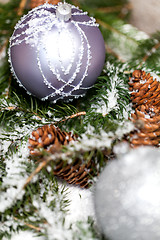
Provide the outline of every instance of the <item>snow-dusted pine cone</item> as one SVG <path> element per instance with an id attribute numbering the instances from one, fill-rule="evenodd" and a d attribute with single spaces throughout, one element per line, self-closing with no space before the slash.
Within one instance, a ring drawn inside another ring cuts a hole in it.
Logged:
<path id="1" fill-rule="evenodd" d="M 160 137 L 160 107 L 151 106 L 145 105 L 141 105 L 136 108 L 134 113 L 132 113 L 131 118 L 136 127 L 136 130 L 129 135 L 128 137 L 131 147 L 135 147 L 143 145 L 147 145 L 159 147 Z"/>
<path id="2" fill-rule="evenodd" d="M 64 180 L 70 184 L 74 184 L 78 185 L 83 188 L 87 188 L 91 185 L 91 181 L 90 181 L 92 176 L 95 176 L 95 165 L 94 160 L 91 159 L 86 165 L 86 163 L 82 163 L 82 161 L 77 159 L 74 163 L 66 165 L 64 168 L 63 163 L 64 162 L 61 162 L 58 164 L 54 170 L 54 175 Z"/>
<path id="3" fill-rule="evenodd" d="M 42 150 L 52 154 L 56 153 L 61 152 L 62 148 L 62 146 L 67 145 L 70 141 L 74 141 L 76 140 L 76 136 L 70 133 L 62 131 L 57 127 L 53 125 L 45 125 L 41 127 L 40 127 L 32 132 L 32 136 L 29 140 L 29 144 L 30 154 L 32 156 L 37 156 L 41 159 L 42 154 L 40 150 L 41 148 Z M 66 181 L 70 184 L 76 184 L 83 188 L 85 188 L 89 187 L 90 183 L 91 176 L 95 176 L 94 168 L 95 166 L 94 160 L 92 159 L 86 163 L 79 159 L 76 159 L 73 163 L 69 164 L 64 164 L 64 163 L 61 159 L 53 169 L 53 174 L 58 177 Z"/>
<path id="4" fill-rule="evenodd" d="M 30 7 L 31 9 L 41 5 L 47 2 L 47 3 L 56 5 L 56 3 L 57 5 L 60 0 L 47 0 L 49 1 L 43 0 L 31 0 L 30 3 Z"/>
<path id="5" fill-rule="evenodd" d="M 57 127 L 51 124 L 52 125 L 45 125 L 41 127 L 40 127 L 32 132 L 32 136 L 33 137 L 29 138 L 29 142 L 30 146 L 29 147 L 31 156 L 32 155 L 37 156 L 41 155 L 41 153 L 38 149 L 42 148 L 48 152 L 52 153 L 57 152 L 61 149 L 62 145 L 66 145 L 71 141 L 75 140 L 75 136 L 69 132 L 62 131 Z"/>
<path id="6" fill-rule="evenodd" d="M 159 82 L 150 75 L 150 73 L 146 74 L 146 72 L 141 70 L 135 70 L 129 80 L 129 89 L 131 92 L 131 99 L 134 106 L 135 107 L 144 104 L 156 106 L 160 106 L 160 82 Z"/>

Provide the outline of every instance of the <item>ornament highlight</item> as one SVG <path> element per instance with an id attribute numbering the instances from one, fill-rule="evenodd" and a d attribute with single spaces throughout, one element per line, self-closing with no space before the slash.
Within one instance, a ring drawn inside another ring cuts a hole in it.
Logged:
<path id="1" fill-rule="evenodd" d="M 95 196 L 95 205 L 98 224 L 106 237 L 112 240 L 135 240 L 139 239 L 148 240 L 152 239 L 156 240 L 160 239 L 160 187 L 160 151 L 157 149 L 149 147 L 140 147 L 135 150 L 131 150 L 129 153 L 120 156 L 118 160 L 114 160 L 108 164 L 100 176 L 98 183 L 97 181 Z"/>
<path id="2" fill-rule="evenodd" d="M 101 33 L 94 19 L 89 17 L 87 13 L 72 5 L 64 3 L 59 3 L 58 5 L 44 4 L 33 9 L 18 22 L 10 40 L 9 55 L 9 61 L 11 65 L 11 70 L 21 86 L 25 88 L 29 94 L 31 94 L 43 100 L 57 101 L 59 99 L 70 100 L 76 97 L 82 96 L 86 93 L 87 89 L 91 88 L 102 71 L 105 59 L 105 44 Z"/>

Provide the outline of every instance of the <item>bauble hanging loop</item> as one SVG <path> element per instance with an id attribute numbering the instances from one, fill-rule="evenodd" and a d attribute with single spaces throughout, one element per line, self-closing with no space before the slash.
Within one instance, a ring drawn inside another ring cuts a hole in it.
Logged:
<path id="1" fill-rule="evenodd" d="M 13 34 L 10 40 L 9 55 L 9 61 L 11 65 L 11 70 L 21 86 L 25 88 L 27 92 L 43 100 L 50 100 L 55 102 L 59 99 L 67 100 L 71 100 L 75 97 L 83 96 L 90 87 L 92 87 L 103 68 L 105 57 L 105 44 L 101 33 L 94 19 L 89 17 L 87 13 L 72 5 L 64 3 L 60 3 L 57 5 L 45 4 L 37 7 L 32 10 L 19 21 L 16 26 Z"/>

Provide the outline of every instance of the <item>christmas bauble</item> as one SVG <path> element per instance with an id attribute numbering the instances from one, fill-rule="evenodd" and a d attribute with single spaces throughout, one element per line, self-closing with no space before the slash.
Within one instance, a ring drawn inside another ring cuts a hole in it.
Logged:
<path id="1" fill-rule="evenodd" d="M 149 147 L 141 147 L 131 151 L 130 152 L 117 160 L 113 160 L 105 169 L 100 176 L 96 186 L 95 199 L 95 204 L 97 219 L 99 225 L 102 231 L 108 239 L 115 240 L 152 240 L 150 239 L 159 240 L 160 238 L 160 151 Z"/>
<path id="2" fill-rule="evenodd" d="M 86 90 L 92 87 L 103 68 L 105 57 L 105 44 L 101 33 L 94 19 L 89 17 L 87 13 L 72 5 L 64 3 L 61 3 L 57 5 L 45 4 L 37 7 L 32 10 L 19 21 L 16 26 L 13 34 L 10 40 L 9 55 L 9 59 L 11 66 L 11 70 L 21 86 L 22 86 L 30 93 L 43 100 L 51 100 L 55 101 L 58 99 L 71 99 L 85 94 Z"/>

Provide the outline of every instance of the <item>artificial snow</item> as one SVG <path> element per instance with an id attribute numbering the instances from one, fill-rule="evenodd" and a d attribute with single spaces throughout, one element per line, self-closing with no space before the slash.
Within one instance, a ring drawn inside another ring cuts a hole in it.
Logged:
<path id="1" fill-rule="evenodd" d="M 7 188 L 7 190 L 1 193 L 0 196 L 0 212 L 4 212 L 7 208 L 11 207 L 15 202 L 17 200 L 22 198 L 25 192 L 23 189 L 23 187 L 28 176 L 26 172 L 25 166 L 23 166 L 23 162 L 24 160 L 28 161 L 27 158 L 28 154 L 28 150 L 26 146 L 22 146 L 21 151 L 12 155 L 13 156 L 8 156 L 8 159 L 5 160 L 6 168 L 6 175 L 7 176 L 3 177 L 3 181 L 1 187 L 3 189 Z M 7 150 L 5 146 L 4 151 L 8 151 Z M 1 152 L 2 150 L 2 145 L 1 147 Z M 2 143 L 5 144 L 5 141 Z"/>
<path id="2" fill-rule="evenodd" d="M 35 235 L 36 234 L 30 231 L 24 231 L 26 232 L 22 231 L 18 232 L 20 233 L 13 234 L 13 237 L 12 235 L 11 240 L 23 240 L 21 239 L 26 240 L 44 240 L 44 238 L 42 237 L 38 237 Z M 8 240 L 8 238 L 4 238 L 6 237 L 2 238 L 2 240 Z"/>
<path id="3" fill-rule="evenodd" d="M 153 80 L 158 80 L 156 81 L 160 82 L 160 76 L 153 72 L 150 72 L 150 73 L 153 78 Z"/>
<path id="4" fill-rule="evenodd" d="M 117 86 L 122 89 L 125 90 L 129 90 L 124 82 L 123 77 L 124 75 L 124 79 L 126 77 L 124 73 L 126 68 L 127 68 L 127 64 L 123 64 L 122 66 L 118 67 L 119 66 L 116 67 L 108 61 L 107 60 L 105 67 L 104 72 L 109 79 L 110 83 L 110 87 L 106 89 L 106 90 L 105 94 L 102 94 L 101 97 L 98 96 L 96 104 L 94 102 L 91 106 L 91 109 L 93 109 L 93 111 L 97 113 L 101 113 L 104 117 L 112 111 L 117 111 L 117 116 L 120 111 L 120 105 L 118 101 L 121 97 L 120 95 L 119 97 L 119 91 L 117 90 Z M 124 109 L 123 107 L 123 118 L 128 119 L 130 113 L 132 108 L 131 104 L 126 105 Z M 120 74 L 122 75 L 120 78 L 119 75 Z M 119 118 L 118 115 L 117 118 Z"/>
<path id="5" fill-rule="evenodd" d="M 132 26 L 131 24 L 124 24 L 122 27 L 122 29 L 124 33 L 130 33 L 130 37 L 134 37 L 132 38 L 138 40 L 136 41 L 145 40 L 149 38 L 149 35 L 142 31 L 137 31 L 137 28 Z"/>
<path id="6" fill-rule="evenodd" d="M 145 33 L 140 31 L 136 28 L 129 24 L 122 24 L 122 22 L 121 20 L 117 20 L 112 26 L 114 29 L 110 35 L 107 42 L 107 46 L 116 54 L 117 58 L 124 62 L 130 60 L 134 55 L 139 45 L 139 41 L 142 41 L 149 38 L 149 36 Z"/>
<path id="7" fill-rule="evenodd" d="M 74 233 L 76 237 L 78 231 L 81 235 L 82 234 L 80 229 L 77 225 L 78 221 L 83 223 L 83 228 L 88 231 L 87 235 L 82 239 L 94 239 L 90 238 L 91 232 L 87 230 L 91 226 L 87 221 L 89 217 L 95 218 L 94 213 L 92 190 L 90 189 L 81 189 L 77 187 L 66 185 L 67 191 L 67 199 L 62 192 L 63 187 L 64 189 L 64 184 L 58 183 L 59 192 L 57 197 L 54 192 L 49 189 L 47 195 L 45 203 L 39 198 L 35 195 L 33 202 L 33 206 L 38 210 L 29 219 L 34 222 L 39 217 L 46 219 L 47 224 L 43 224 L 42 233 L 44 229 L 47 234 L 49 240 L 53 240 L 55 239 L 60 240 L 64 239 L 68 240 L 72 239 Z M 6 175 L 3 179 L 1 189 L 6 189 L 6 191 L 1 190 L 0 199 L 0 211 L 3 212 L 14 205 L 18 199 L 22 199 L 26 191 L 23 188 L 28 176 L 24 162 L 28 161 L 29 151 L 28 147 L 25 141 L 23 143 L 19 144 L 17 152 L 12 154 L 8 156 L 8 159 L 5 159 L 6 169 Z M 13 233 L 11 239 L 12 240 L 27 239 L 44 240 L 44 237 L 36 237 L 36 234 L 29 231 L 20 232 L 18 233 Z M 0 224 L 0 231 L 5 231 L 10 232 L 10 227 L 16 230 L 18 223 L 10 216 L 4 224 Z M 0 153 L 7 153 L 12 140 L 4 139 L 3 140 L 0 145 L 1 146 Z M 24 132 L 30 134 L 32 131 L 32 126 L 29 131 L 29 126 L 26 125 L 20 129 L 17 127 L 18 131 L 17 135 L 23 135 Z M 68 201 L 69 199 L 69 204 L 66 208 L 67 212 L 64 213 L 61 209 L 61 201 L 66 198 Z M 53 210 L 49 207 L 52 201 L 56 203 Z M 1 129 L 0 139 L 4 137 L 5 132 Z M 12 135 L 10 132 L 10 138 L 16 139 L 16 135 Z M 42 184 L 41 191 L 43 195 L 44 189 Z M 32 180 L 37 181 L 37 176 Z M 23 222 L 18 224 L 23 226 Z M 46 168 L 51 171 L 50 167 Z M 51 184 L 48 182 L 47 187 Z M 3 240 L 7 240 L 4 237 Z M 63 219 L 65 220 L 63 223 Z"/>
<path id="8" fill-rule="evenodd" d="M 93 201 L 93 194 L 92 189 L 82 189 L 78 187 L 74 186 L 70 186 L 69 189 L 68 197 L 70 201 L 70 204 L 68 208 L 69 211 L 67 215 L 66 216 L 66 221 L 70 223 L 74 223 L 74 224 L 78 221 L 83 221 L 83 222 L 87 221 L 89 215 L 90 216 L 94 218 L 95 218 L 95 215 Z"/>
<path id="9" fill-rule="evenodd" d="M 98 148 L 102 150 L 106 148 L 111 148 L 111 147 L 113 143 L 116 139 L 122 139 L 123 136 L 129 133 L 134 130 L 135 127 L 131 121 L 122 121 L 119 125 L 119 126 L 115 132 L 116 133 L 110 132 L 108 132 L 108 133 L 103 130 L 101 130 L 99 134 L 95 133 L 95 130 L 93 126 L 89 125 L 88 126 L 86 129 L 86 130 L 85 134 L 82 134 L 81 137 L 78 142 L 73 142 L 68 145 L 68 150 L 72 152 L 83 150 L 84 151 L 91 151 Z"/>

